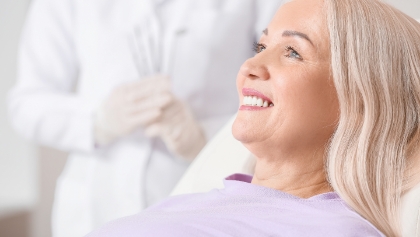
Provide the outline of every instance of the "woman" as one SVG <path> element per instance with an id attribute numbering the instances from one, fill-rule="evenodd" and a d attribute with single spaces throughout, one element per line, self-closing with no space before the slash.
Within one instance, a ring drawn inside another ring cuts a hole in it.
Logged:
<path id="1" fill-rule="evenodd" d="M 234 175 L 225 180 L 225 188 L 204 194 L 197 194 L 174 197 L 155 206 L 138 215 L 115 221 L 90 235 L 94 236 L 401 236 L 398 215 L 401 195 L 415 180 L 413 174 L 419 168 L 417 152 L 420 118 L 420 32 L 420 25 L 412 19 L 393 8 L 376 0 L 294 0 L 281 7 L 256 46 L 256 55 L 244 63 L 237 78 L 237 86 L 242 104 L 233 126 L 233 134 L 258 158 L 254 176 Z"/>

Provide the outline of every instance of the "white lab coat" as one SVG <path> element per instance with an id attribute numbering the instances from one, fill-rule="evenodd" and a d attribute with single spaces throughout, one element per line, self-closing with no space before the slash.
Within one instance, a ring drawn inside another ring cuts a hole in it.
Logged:
<path id="1" fill-rule="evenodd" d="M 140 130 L 106 147 L 95 147 L 93 140 L 92 116 L 99 105 L 117 85 L 141 79 L 133 59 L 133 30 L 139 23 L 148 17 L 149 11 L 145 4 L 146 0 L 33 0 L 22 36 L 19 58 L 18 82 L 9 95 L 9 110 L 13 125 L 23 135 L 42 144 L 70 152 L 68 162 L 58 181 L 53 212 L 53 237 L 75 237 L 82 236 L 107 221 L 138 212 L 146 206 L 168 195 L 187 166 L 186 162 L 173 158 L 159 139 L 147 139 Z M 280 5 L 281 0 L 167 0 L 157 4 L 165 39 L 173 38 L 170 52 L 173 93 L 188 104 L 208 137 L 212 136 L 238 108 L 235 80 L 240 65 L 252 55 L 252 44 L 260 35 Z"/>

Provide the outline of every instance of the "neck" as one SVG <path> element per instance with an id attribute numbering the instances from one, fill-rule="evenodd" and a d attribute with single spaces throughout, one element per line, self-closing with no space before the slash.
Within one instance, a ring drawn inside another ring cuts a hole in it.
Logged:
<path id="1" fill-rule="evenodd" d="M 253 179 L 251 183 L 279 190 L 296 196 L 302 198 L 309 198 L 316 195 L 332 191 L 332 189 L 327 180 L 323 160 L 323 156 L 317 158 L 311 155 L 311 159 L 303 159 L 295 157 L 292 159 L 263 159 L 257 158 L 257 162 Z"/>

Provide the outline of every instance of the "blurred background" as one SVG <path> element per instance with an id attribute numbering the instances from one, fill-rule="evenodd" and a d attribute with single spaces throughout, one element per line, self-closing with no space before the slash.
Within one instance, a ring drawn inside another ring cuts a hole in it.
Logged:
<path id="1" fill-rule="evenodd" d="M 21 29 L 31 0 L 0 0 L 0 237 L 51 237 L 50 216 L 56 179 L 63 169 L 66 159 L 66 154 L 49 148 L 36 146 L 23 139 L 13 131 L 8 120 L 6 105 L 6 95 L 15 82 L 16 70 L 16 57 Z M 393 5 L 416 19 L 420 19 L 420 0 L 387 0 Z"/>

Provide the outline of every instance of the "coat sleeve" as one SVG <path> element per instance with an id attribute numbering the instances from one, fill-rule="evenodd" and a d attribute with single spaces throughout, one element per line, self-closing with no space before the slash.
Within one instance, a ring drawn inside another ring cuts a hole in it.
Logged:
<path id="1" fill-rule="evenodd" d="M 17 82 L 8 95 L 8 104 L 9 114 L 12 124 L 17 131 L 25 137 L 44 145 L 67 151 L 90 152 L 93 148 L 92 110 L 87 104 L 85 100 L 74 92 L 77 85 L 78 71 L 78 63 L 76 50 L 73 39 L 74 27 L 72 17 L 75 11 L 72 0 L 34 0 L 31 5 L 22 34 L 18 57 L 18 63 Z"/>

